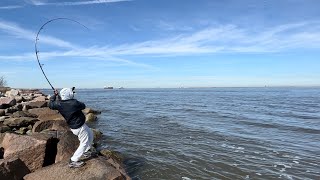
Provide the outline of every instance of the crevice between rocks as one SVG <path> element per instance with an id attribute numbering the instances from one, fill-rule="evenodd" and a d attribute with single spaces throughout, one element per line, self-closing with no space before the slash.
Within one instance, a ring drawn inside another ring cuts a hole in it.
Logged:
<path id="1" fill-rule="evenodd" d="M 59 141 L 59 139 L 57 138 L 52 138 L 48 139 L 46 146 L 45 155 L 44 161 L 42 166 L 44 167 L 47 166 L 54 164 L 55 162 L 56 157 L 57 153 L 57 145 Z"/>
<path id="2" fill-rule="evenodd" d="M 4 157 L 4 148 L 2 147 L 0 147 L 0 159 L 3 159 Z"/>

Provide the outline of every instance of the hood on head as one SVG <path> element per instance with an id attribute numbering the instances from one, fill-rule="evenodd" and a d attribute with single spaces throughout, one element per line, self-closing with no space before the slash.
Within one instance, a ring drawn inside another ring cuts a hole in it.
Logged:
<path id="1" fill-rule="evenodd" d="M 74 97 L 74 93 L 72 89 L 73 88 L 63 88 L 60 92 L 61 100 L 67 100 L 75 98 Z"/>

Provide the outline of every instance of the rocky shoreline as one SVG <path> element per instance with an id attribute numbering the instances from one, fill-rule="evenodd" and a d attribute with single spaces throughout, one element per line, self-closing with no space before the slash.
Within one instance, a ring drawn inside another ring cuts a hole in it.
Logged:
<path id="1" fill-rule="evenodd" d="M 78 146 L 79 142 L 76 136 L 71 132 L 62 116 L 56 111 L 48 108 L 49 97 L 38 90 L 20 89 L 0 88 L 0 179 L 13 180 L 43 180 L 41 179 L 51 180 L 55 179 L 72 180 L 100 179 L 107 180 L 129 180 L 131 179 L 127 174 L 122 166 L 121 160 L 112 152 L 106 149 L 99 150 L 98 157 L 84 159 L 86 165 L 80 168 L 68 168 L 68 161 Z M 88 108 L 82 111 L 86 116 L 86 121 L 92 122 L 97 120 L 97 115 L 101 112 Z M 94 142 L 98 146 L 98 141 L 102 134 L 99 130 L 93 128 L 94 134 Z"/>

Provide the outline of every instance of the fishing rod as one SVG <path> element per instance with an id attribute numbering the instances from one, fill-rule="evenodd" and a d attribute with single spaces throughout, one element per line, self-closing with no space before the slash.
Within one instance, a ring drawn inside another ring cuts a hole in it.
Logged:
<path id="1" fill-rule="evenodd" d="M 37 45 L 39 40 L 39 36 L 42 29 L 44 29 L 45 26 L 50 23 L 54 21 L 61 20 L 66 20 L 74 22 L 78 24 L 87 29 L 89 29 L 89 28 L 77 21 L 69 18 L 54 18 L 56 19 L 52 19 L 43 24 L 38 31 L 36 36 L 35 43 L 35 52 L 38 64 L 45 78 L 53 90 L 55 90 L 55 88 L 53 86 L 50 82 L 45 73 L 43 69 L 43 65 L 45 64 L 41 64 L 39 58 L 38 53 L 39 55 L 38 45 Z"/>

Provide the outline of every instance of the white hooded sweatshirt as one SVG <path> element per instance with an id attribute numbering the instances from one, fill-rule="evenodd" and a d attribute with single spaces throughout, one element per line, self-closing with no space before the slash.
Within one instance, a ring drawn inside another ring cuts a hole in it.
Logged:
<path id="1" fill-rule="evenodd" d="M 67 100 L 75 98 L 74 97 L 74 93 L 72 89 L 73 88 L 63 88 L 60 92 L 61 100 Z"/>

